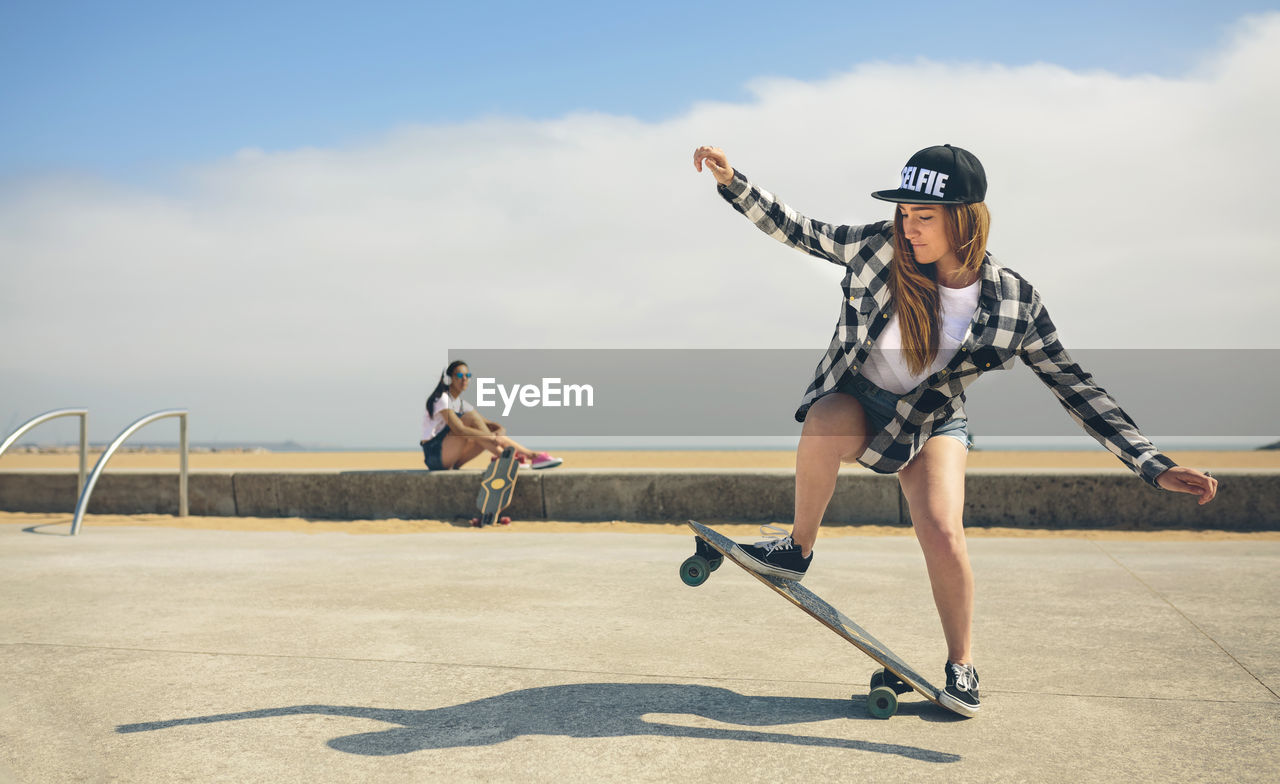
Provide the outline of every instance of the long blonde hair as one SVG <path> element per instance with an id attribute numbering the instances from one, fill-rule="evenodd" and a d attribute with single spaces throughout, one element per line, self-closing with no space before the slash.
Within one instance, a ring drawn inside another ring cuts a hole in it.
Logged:
<path id="1" fill-rule="evenodd" d="M 911 244 L 905 241 L 902 209 L 895 208 L 893 239 L 894 259 L 890 266 L 889 286 L 898 316 L 904 355 L 909 370 L 916 375 L 929 367 L 937 356 L 940 325 L 940 304 L 935 264 L 921 265 L 916 262 Z M 977 273 L 985 256 L 990 226 L 990 214 L 984 202 L 943 206 L 943 218 L 948 240 L 966 272 Z"/>

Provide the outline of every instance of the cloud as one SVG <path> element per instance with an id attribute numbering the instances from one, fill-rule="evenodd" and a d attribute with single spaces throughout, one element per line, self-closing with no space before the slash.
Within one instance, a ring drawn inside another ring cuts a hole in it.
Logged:
<path id="1" fill-rule="evenodd" d="M 60 405 L 108 406 L 99 421 L 110 433 L 150 407 L 191 405 L 193 432 L 214 437 L 360 445 L 413 444 L 421 400 L 452 347 L 813 347 L 816 356 L 828 342 L 839 304 L 838 269 L 775 244 L 732 211 L 691 167 L 691 150 L 703 142 L 725 147 L 732 163 L 803 212 L 828 220 L 862 224 L 889 215 L 868 192 L 892 185 L 906 157 L 923 146 L 947 141 L 977 152 L 989 172 L 994 254 L 1040 287 L 1070 347 L 1275 347 L 1280 226 L 1270 209 L 1280 166 L 1271 138 L 1280 120 L 1280 13 L 1245 18 L 1225 47 L 1184 78 L 1130 77 L 1040 64 L 1016 68 L 984 63 L 862 64 L 824 81 L 756 80 L 746 103 L 708 100 L 662 123 L 585 112 L 547 121 L 492 117 L 455 125 L 401 127 L 350 148 L 239 152 L 144 187 L 63 176 L 0 186 L 0 370 L 6 386 L 0 419 L 17 419 Z"/>

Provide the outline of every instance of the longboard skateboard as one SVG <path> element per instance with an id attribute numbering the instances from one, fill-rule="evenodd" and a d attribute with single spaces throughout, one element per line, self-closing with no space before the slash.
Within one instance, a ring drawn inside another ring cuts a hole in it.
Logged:
<path id="1" fill-rule="evenodd" d="M 689 586 L 699 586 L 727 559 L 735 563 L 855 646 L 882 666 L 871 677 L 867 706 L 869 713 L 878 718 L 888 718 L 897 712 L 898 695 L 914 690 L 936 705 L 959 715 L 963 715 L 942 703 L 939 698 L 940 691 L 868 632 L 798 582 L 762 574 L 745 565 L 734 552 L 735 542 L 712 529 L 695 521 L 689 521 L 688 525 L 694 531 L 697 553 L 683 563 L 680 570 L 681 579 Z"/>
<path id="2" fill-rule="evenodd" d="M 482 527 L 501 522 L 505 524 L 510 522 L 509 518 L 500 517 L 500 513 L 510 504 L 515 486 L 519 465 L 513 447 L 506 447 L 498 459 L 491 462 L 482 475 L 481 486 L 477 499 L 477 506 L 482 514 L 473 520 L 473 526 Z"/>

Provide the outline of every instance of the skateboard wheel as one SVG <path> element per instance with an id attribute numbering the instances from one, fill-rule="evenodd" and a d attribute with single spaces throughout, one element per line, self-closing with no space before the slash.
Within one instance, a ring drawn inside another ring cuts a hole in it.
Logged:
<path id="1" fill-rule="evenodd" d="M 872 675 L 870 681 L 870 687 L 872 690 L 886 685 L 885 674 L 885 668 L 878 668 Z"/>
<path id="2" fill-rule="evenodd" d="M 472 518 L 470 522 L 471 527 L 477 527 L 475 528 L 481 527 L 481 518 Z"/>
<path id="3" fill-rule="evenodd" d="M 710 575 L 712 568 L 707 560 L 701 556 L 695 555 L 684 561 L 680 569 L 680 575 L 683 582 L 688 586 L 695 587 L 704 583 Z"/>
<path id="4" fill-rule="evenodd" d="M 885 686 L 879 686 L 871 690 L 867 699 L 867 708 L 870 715 L 876 718 L 887 719 L 895 714 L 898 706 L 897 695 L 892 688 Z"/>
<path id="5" fill-rule="evenodd" d="M 723 556 L 709 560 L 709 569 L 713 572 L 720 568 L 724 560 Z"/>
<path id="6" fill-rule="evenodd" d="M 507 516 L 503 516 L 499 518 L 498 523 L 501 525 L 511 525 L 511 518 Z"/>

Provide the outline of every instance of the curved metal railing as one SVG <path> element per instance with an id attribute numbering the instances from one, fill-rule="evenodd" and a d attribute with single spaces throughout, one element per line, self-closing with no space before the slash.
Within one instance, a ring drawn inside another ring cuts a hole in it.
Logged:
<path id="1" fill-rule="evenodd" d="M 77 534 L 91 494 L 104 467 L 115 452 L 128 437 L 145 425 L 162 418 L 173 417 L 180 417 L 180 449 L 179 516 L 184 518 L 188 513 L 188 445 L 187 424 L 188 410 L 170 409 L 151 413 L 139 419 L 130 425 L 115 438 L 102 454 L 95 465 L 81 493 L 76 507 L 71 530 L 71 536 Z"/>
<path id="2" fill-rule="evenodd" d="M 0 444 L 0 456 L 25 433 L 45 421 L 65 416 L 80 416 L 79 469 L 77 492 L 77 498 L 82 492 L 86 481 L 88 447 L 87 440 L 87 422 L 88 410 L 81 408 L 68 408 L 48 411 L 33 418 L 20 426 Z"/>

